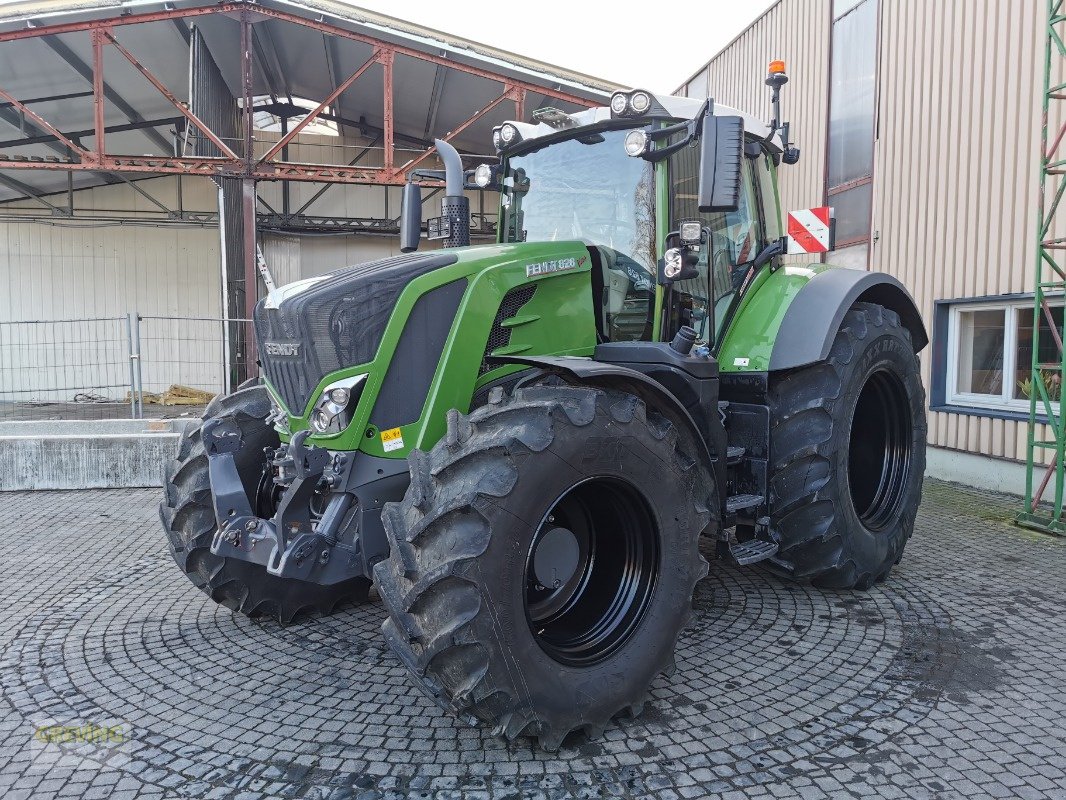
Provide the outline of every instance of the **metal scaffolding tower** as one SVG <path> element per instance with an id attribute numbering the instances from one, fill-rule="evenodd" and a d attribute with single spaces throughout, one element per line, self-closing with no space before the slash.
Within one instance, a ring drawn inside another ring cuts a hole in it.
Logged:
<path id="1" fill-rule="evenodd" d="M 1040 154 L 1033 326 L 1025 506 L 1018 518 L 1020 524 L 1050 533 L 1066 534 L 1066 523 L 1063 519 L 1064 489 L 1066 485 L 1066 428 L 1059 404 L 1066 371 L 1061 324 L 1055 320 L 1049 298 L 1061 302 L 1066 292 L 1066 266 L 1061 259 L 1066 250 L 1066 238 L 1056 221 L 1066 188 L 1066 157 L 1063 145 L 1066 134 L 1066 106 L 1066 82 L 1061 81 L 1066 58 L 1064 0 L 1049 0 L 1045 36 L 1045 51 Z M 1054 342 L 1053 359 L 1041 357 L 1041 337 Z M 1053 495 L 1043 502 L 1045 493 L 1053 483 Z M 1052 453 L 1050 463 L 1044 465 L 1048 451 Z"/>

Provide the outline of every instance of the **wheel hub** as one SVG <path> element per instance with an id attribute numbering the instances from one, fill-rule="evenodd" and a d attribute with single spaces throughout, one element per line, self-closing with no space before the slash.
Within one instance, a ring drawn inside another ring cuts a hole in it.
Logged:
<path id="1" fill-rule="evenodd" d="M 659 567 L 660 533 L 646 499 L 632 484 L 613 478 L 590 478 L 571 487 L 552 504 L 536 532 L 527 555 L 525 573 L 525 600 L 527 617 L 532 633 L 543 650 L 560 663 L 584 666 L 603 660 L 627 642 L 647 612 Z"/>
<path id="2" fill-rule="evenodd" d="M 534 576 L 541 587 L 552 589 L 557 589 L 569 580 L 576 572 L 581 554 L 578 539 L 572 531 L 561 527 L 553 527 L 546 531 L 536 546 L 533 556 Z"/>

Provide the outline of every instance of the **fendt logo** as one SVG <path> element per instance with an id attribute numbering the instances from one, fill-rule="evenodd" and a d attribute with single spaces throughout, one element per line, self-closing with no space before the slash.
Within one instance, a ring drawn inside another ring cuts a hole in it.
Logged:
<path id="1" fill-rule="evenodd" d="M 281 357 L 299 357 L 301 344 L 300 342 L 282 342 L 264 341 L 264 349 L 267 355 Z"/>

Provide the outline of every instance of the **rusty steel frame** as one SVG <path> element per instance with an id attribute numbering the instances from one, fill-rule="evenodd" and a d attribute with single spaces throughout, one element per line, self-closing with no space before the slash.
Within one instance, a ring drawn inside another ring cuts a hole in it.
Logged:
<path id="1" fill-rule="evenodd" d="M 0 86 L 0 98 L 68 148 L 72 157 L 28 157 L 0 153 L 0 170 L 33 169 L 162 175 L 167 174 L 240 179 L 243 263 L 240 272 L 244 288 L 244 317 L 251 319 L 258 294 L 256 210 L 258 181 L 300 181 L 335 184 L 400 185 L 407 174 L 434 154 L 433 146 L 397 167 L 395 163 L 394 64 L 399 55 L 483 78 L 503 85 L 503 93 L 443 136 L 448 142 L 506 100 L 514 102 L 516 119 L 524 119 L 528 92 L 586 107 L 592 106 L 592 100 L 567 92 L 500 75 L 489 70 L 348 30 L 324 21 L 264 7 L 248 0 L 231 0 L 197 8 L 128 13 L 113 18 L 33 27 L 0 33 L 0 43 L 87 31 L 92 47 L 93 149 L 82 147 Z M 240 155 L 220 138 L 117 39 L 115 31 L 129 25 L 196 18 L 213 14 L 236 16 L 240 22 L 240 55 L 243 138 Z M 370 59 L 339 85 L 291 130 L 284 133 L 261 159 L 254 156 L 253 118 L 254 16 L 257 21 L 264 18 L 287 22 L 337 38 L 372 45 L 373 51 Z M 104 78 L 104 48 L 113 47 L 193 126 L 209 139 L 221 153 L 221 157 L 155 156 L 113 154 L 107 151 L 105 114 L 108 88 Z M 381 167 L 354 167 L 358 157 L 349 165 L 297 163 L 275 159 L 297 136 L 375 64 L 382 65 L 383 127 L 380 139 L 384 151 Z M 245 340 L 248 364 L 256 362 L 255 338 L 249 326 Z"/>
<path id="2" fill-rule="evenodd" d="M 0 33 L 0 43 L 78 32 L 90 33 L 93 51 L 92 68 L 95 135 L 92 150 L 82 148 L 0 87 L 0 96 L 70 149 L 79 160 L 20 158 L 0 153 L 0 169 L 92 170 L 96 171 L 237 177 L 248 179 L 384 185 L 398 185 L 404 183 L 404 173 L 433 154 L 433 147 L 398 168 L 395 164 L 393 66 L 397 54 L 501 83 L 505 93 L 448 133 L 447 138 L 455 136 L 505 99 L 514 100 L 517 118 L 523 118 L 526 95 L 530 92 L 588 107 L 593 101 L 568 92 L 502 76 L 489 70 L 347 30 L 320 19 L 309 19 L 284 11 L 266 8 L 244 0 L 232 0 L 209 6 L 128 14 L 115 18 L 41 26 Z M 261 160 L 251 157 L 250 125 L 245 136 L 243 156 L 239 155 L 201 121 L 147 68 L 116 39 L 115 31 L 124 26 L 226 13 L 239 15 L 242 23 L 242 64 L 251 69 L 251 16 L 279 20 L 318 31 L 323 34 L 374 46 L 374 56 L 339 87 Z M 112 46 L 162 95 L 224 154 L 222 158 L 126 155 L 107 153 L 105 145 L 105 94 L 103 51 Z M 352 169 L 344 166 L 274 161 L 274 156 L 375 62 L 383 66 L 384 113 L 383 166 Z"/>

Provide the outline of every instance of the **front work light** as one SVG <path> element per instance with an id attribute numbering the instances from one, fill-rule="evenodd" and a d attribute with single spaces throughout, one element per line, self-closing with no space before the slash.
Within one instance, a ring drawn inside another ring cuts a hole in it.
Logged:
<path id="1" fill-rule="evenodd" d="M 492 181 L 492 167 L 488 164 L 479 164 L 474 171 L 474 181 L 477 186 L 484 188 L 488 186 Z"/>
<path id="2" fill-rule="evenodd" d="M 679 224 L 679 236 L 681 243 L 685 245 L 698 244 L 702 242 L 702 225 L 700 221 L 686 221 Z"/>
<path id="3" fill-rule="evenodd" d="M 519 134 L 516 126 L 510 123 L 506 123 L 500 127 L 500 137 L 501 141 L 504 146 L 510 145 L 518 140 Z"/>
<path id="4" fill-rule="evenodd" d="M 636 91 L 630 95 L 629 101 L 629 105 L 632 111 L 638 114 L 642 114 L 648 111 L 651 105 L 651 97 L 647 92 L 641 91 Z"/>
<path id="5" fill-rule="evenodd" d="M 616 92 L 612 97 L 610 103 L 611 110 L 614 114 L 621 115 L 626 111 L 628 104 L 628 98 L 626 94 L 621 92 Z"/>
<path id="6" fill-rule="evenodd" d="M 648 144 L 648 140 L 646 132 L 641 129 L 634 129 L 627 133 L 624 140 L 624 148 L 627 155 L 631 157 L 636 157 L 640 156 L 646 152 Z"/>

